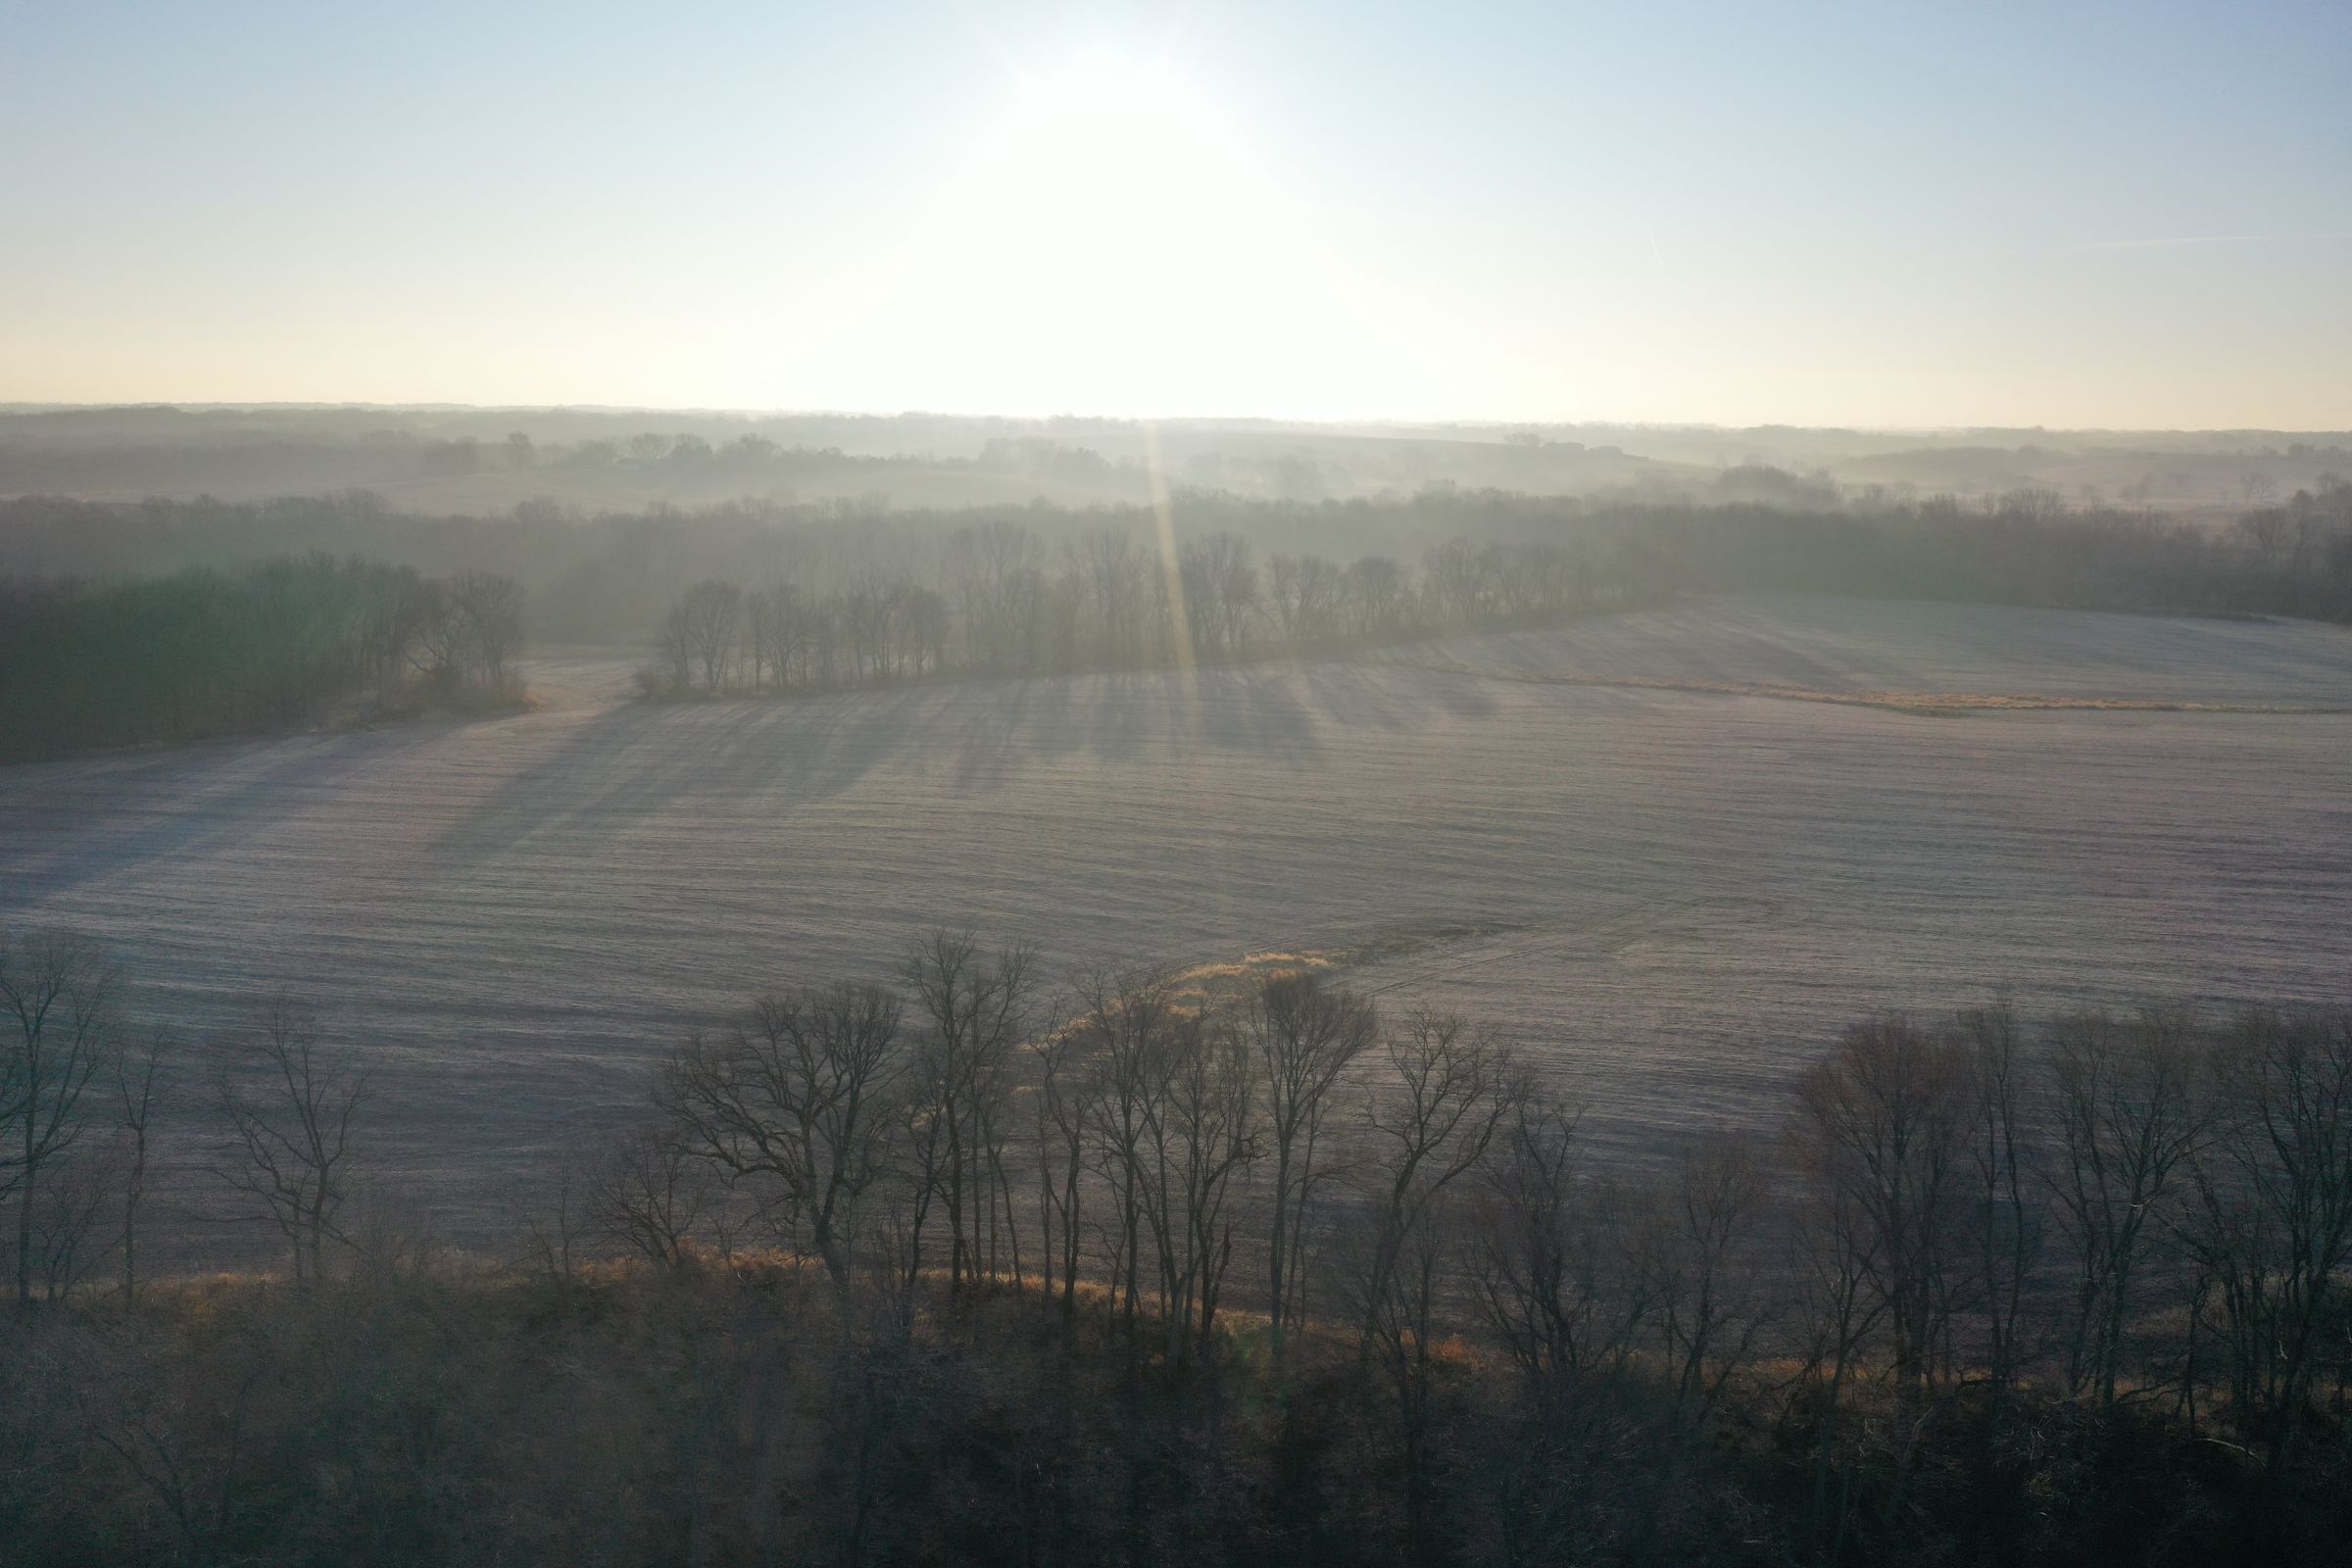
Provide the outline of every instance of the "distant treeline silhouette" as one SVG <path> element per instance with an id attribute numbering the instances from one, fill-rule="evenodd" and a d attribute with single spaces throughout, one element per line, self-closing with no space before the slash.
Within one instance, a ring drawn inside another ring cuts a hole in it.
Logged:
<path id="1" fill-rule="evenodd" d="M 317 555 L 223 569 L 194 567 L 153 579 L 108 582 L 0 577 L 0 760 L 23 760 L 96 749 L 302 727 L 351 712 L 402 713 L 426 703 L 468 704 L 509 699 L 519 689 L 515 664 L 522 639 L 522 591 L 512 578 L 476 570 L 426 578 L 412 568 Z"/>
<path id="2" fill-rule="evenodd" d="M 1014 674 L 1173 666 L 1360 645 L 1444 630 L 1525 623 L 1657 599 L 1669 590 L 1668 564 L 1637 538 L 1619 537 L 1604 550 L 1586 543 L 1450 541 L 1428 550 L 1416 565 L 1380 554 L 1341 564 L 1319 555 L 1274 555 L 1261 571 L 1247 539 L 1230 531 L 1193 536 L 1160 551 L 1106 529 L 1081 534 L 1056 556 L 1023 524 L 1003 521 L 950 533 L 938 547 L 859 568 L 847 582 L 828 587 L 780 577 L 748 588 L 714 578 L 690 587 L 664 617 L 655 662 L 639 673 L 648 695 L 809 689 L 946 673 Z"/>
<path id="3" fill-rule="evenodd" d="M 515 1190 L 515 1248 L 505 1262 L 447 1255 L 372 1165 L 370 1057 L 283 993 L 203 1047 L 126 1023 L 105 953 L 61 933 L 0 933 L 0 1167 L 16 1310 L 0 1312 L 0 1561 L 859 1563 L 888 1561 L 1500 1563 L 2334 1562 L 2352 1500 L 2352 1009 L 2078 1012 L 2030 1027 L 2003 1007 L 1854 1020 L 1787 1087 L 1777 1136 L 1695 1135 L 1625 1168 L 1587 1141 L 1578 1084 L 1463 1015 L 1381 1004 L 1313 965 L 1092 971 L 1051 984 L 1035 952 L 940 930 L 913 941 L 887 984 L 857 978 L 766 990 L 661 1054 L 634 1110 Z M 165 1190 L 214 1222 L 247 1219 L 284 1259 L 275 1279 L 151 1279 L 146 1218 Z M 211 1157 L 158 1163 L 174 1140 Z"/>
<path id="4" fill-rule="evenodd" d="M 1040 435 L 988 437 L 974 456 L 853 453 L 834 445 L 780 442 L 755 430 L 713 441 L 699 433 L 647 430 L 565 442 L 534 439 L 520 430 L 493 438 L 417 436 L 384 431 L 372 439 L 317 440 L 268 432 L 222 433 L 202 442 L 41 442 L 0 422 L 0 480 L 22 490 L 216 485 L 226 489 L 270 484 L 333 485 L 533 472 L 571 482 L 589 475 L 630 475 L 653 480 L 690 478 L 706 485 L 763 490 L 776 484 L 886 483 L 914 474 L 951 478 L 979 473 L 1079 482 L 1109 479 L 1123 467 L 1092 449 Z M 1140 463 L 1128 459 L 1123 469 L 1140 479 Z"/>
<path id="5" fill-rule="evenodd" d="M 2109 610 L 2275 614 L 2352 621 L 2352 482 L 2330 475 L 2279 505 L 2248 509 L 2224 529 L 2178 521 L 2137 510 L 2072 506 L 2054 492 L 2023 489 L 1976 504 L 1944 499 L 1891 505 L 1860 495 L 1835 511 L 1752 506 L 1652 508 L 1651 526 L 1672 541 L 1683 586 L 1718 591 L 1759 588 Z"/>
<path id="6" fill-rule="evenodd" d="M 2050 491 L 2018 491 L 1984 502 L 1904 501 L 1871 490 L 1842 492 L 1770 469 L 1731 470 L 1723 493 L 1768 499 L 1672 503 L 1627 497 L 1577 500 L 1441 488 L 1394 500 L 1294 503 L 1178 490 L 1170 517 L 1178 546 L 1225 532 L 1243 538 L 1261 563 L 1275 556 L 1420 561 L 1433 546 L 1459 539 L 1467 549 L 1544 545 L 1602 572 L 1637 561 L 1644 581 L 1699 591 L 1778 590 L 2132 610 L 2288 614 L 2352 620 L 2352 484 L 2333 476 L 2216 529 L 2140 509 L 2072 506 Z M 1089 536 L 1117 535 L 1130 553 L 1154 564 L 1161 557 L 1157 522 L 1148 508 L 1011 506 L 941 511 L 893 510 L 881 496 L 809 505 L 748 500 L 701 509 L 577 514 L 541 500 L 493 517 L 405 515 L 368 491 L 243 505 L 210 502 L 93 503 L 28 496 L 0 503 L 0 571 L 109 578 L 317 551 L 365 555 L 438 575 L 467 569 L 510 574 L 527 587 L 532 635 L 553 640 L 648 643 L 691 586 L 710 579 L 750 587 L 782 581 L 824 596 L 873 573 L 902 576 L 953 598 L 968 590 L 969 569 L 994 569 L 987 549 L 950 542 L 1026 531 L 1048 576 L 1069 577 Z"/>

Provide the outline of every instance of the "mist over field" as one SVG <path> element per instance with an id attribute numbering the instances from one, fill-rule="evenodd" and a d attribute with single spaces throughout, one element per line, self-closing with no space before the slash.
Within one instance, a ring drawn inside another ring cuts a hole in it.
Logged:
<path id="1" fill-rule="evenodd" d="M 1034 941 L 1057 972 L 1152 958 L 1184 969 L 1294 954 L 1386 1002 L 1458 1007 L 1508 1031 L 1540 1073 L 1588 1097 L 1596 1145 L 1642 1167 L 1709 1129 L 1774 1130 L 1777 1089 L 1841 1020 L 1883 1005 L 1944 1010 L 2006 997 L 2034 1015 L 2159 996 L 2209 1003 L 2340 1001 L 2344 953 L 2312 934 L 2352 930 L 2351 639 L 2341 628 L 1826 599 L 1707 599 L 1551 630 L 1479 634 L 1200 672 L 1055 676 L 662 708 L 632 702 L 626 662 L 588 655 L 526 661 L 535 712 L 12 768 L 0 776 L 0 851 L 24 919 L 124 943 L 140 956 L 141 1006 L 199 1031 L 234 1027 L 257 994 L 293 986 L 375 1061 L 374 1155 L 469 1246 L 495 1242 L 515 1180 L 631 1102 L 640 1073 L 688 1026 L 717 1023 L 753 992 L 843 975 L 889 980 L 906 937 L 942 916 Z"/>
<path id="2" fill-rule="evenodd" d="M 2352 42 L 2342 1 L 1942 6 L 1008 0 L 372 7 L 0 5 L 0 1568 L 2335 1568 L 2352 1534 Z"/>
<path id="3" fill-rule="evenodd" d="M 271 1560 L 285 1523 L 392 1562 L 611 1555 L 613 1561 L 1127 1560 L 1212 1532 L 1226 1560 L 1517 1561 L 1522 1536 L 1626 1562 L 1741 1561 L 1759 1516 L 1780 1562 L 1897 1561 L 1935 1542 L 2007 1543 L 2015 1561 L 2135 1560 L 2160 1540 L 2325 1561 L 2352 1242 L 2352 440 L 2331 436 L 772 416 L 584 411 L 138 407 L 0 414 L 0 1178 L 16 1304 L 0 1353 L 17 1442 L 53 1479 L 0 1486 L 36 1562 L 96 1528 L 123 1559 Z M 2165 1477 L 2169 1503 L 1983 1503 L 2069 1475 Z M 990 1476 L 1009 1450 L 1054 1491 L 922 1505 L 925 1477 Z M 1173 1464 L 1195 1500 L 1106 1508 L 1123 1481 Z M 49 1420 L 44 1368 L 70 1364 L 74 1416 Z M 418 1490 L 456 1485 L 470 1500 L 444 1521 Z M 402 1459 L 404 1420 L 442 1434 Z M 2199 1470 L 2214 1425 L 2236 1457 Z"/>
<path id="4" fill-rule="evenodd" d="M 1408 497 L 1432 487 L 1654 501 L 1816 501 L 1837 485 L 1865 498 L 1985 497 L 2040 489 L 2075 504 L 2109 502 L 2221 520 L 2352 467 L 2352 431 L 1863 430 L 1766 425 L 1378 421 L 1347 424 L 1252 419 L 1130 420 L 546 408 L 278 407 L 0 408 L 0 496 L 69 495 L 100 500 L 257 500 L 366 489 L 397 512 L 484 515 L 527 506 L 589 514 L 749 500 L 902 510 L 988 505 L 1149 505 L 1155 484 L 1300 505 Z"/>

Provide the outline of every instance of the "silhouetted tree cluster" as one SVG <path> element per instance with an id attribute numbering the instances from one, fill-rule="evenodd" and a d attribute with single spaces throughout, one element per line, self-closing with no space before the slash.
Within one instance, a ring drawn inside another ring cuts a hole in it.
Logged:
<path id="1" fill-rule="evenodd" d="M 1780 1138 L 1698 1136 L 1632 1169 L 1586 1139 L 1580 1102 L 1528 1054 L 1465 1017 L 1379 1004 L 1321 971 L 1090 971 L 1054 983 L 1032 951 L 939 930 L 910 945 L 889 985 L 854 979 L 769 991 L 664 1055 L 633 1116 L 571 1153 L 526 1200 L 527 1251 L 503 1267 L 434 1253 L 360 1181 L 367 1066 L 282 995 L 212 1047 L 213 1093 L 187 1094 L 194 1052 L 127 1032 L 106 956 L 67 936 L 31 933 L 0 946 L 0 1196 L 19 1222 L 17 1309 L 0 1317 L 0 1561 L 331 1561 L 1721 1563 L 2333 1561 L 2352 1466 L 2352 1011 L 2247 1009 L 2216 1022 L 2180 1006 L 2066 1015 L 2030 1029 L 2003 1008 L 1861 1018 L 1793 1081 Z M 276 1239 L 290 1281 L 133 1281 L 136 1190 L 155 1107 L 215 1129 L 216 1163 L 180 1172 Z M 58 1271 L 51 1237 L 85 1206 L 78 1271 Z M 93 1284 L 122 1234 L 122 1289 Z M 89 1202 L 73 1171 L 113 1172 Z"/>
<path id="2" fill-rule="evenodd" d="M 1967 505 L 1946 497 L 1901 503 L 1866 491 L 1833 508 L 1788 509 L 1762 504 L 1652 507 L 1650 536 L 1671 552 L 1686 585 L 1723 592 L 1762 588 L 2099 609 L 2285 614 L 2352 621 L 2352 482 L 2328 473 L 2282 504 L 2247 509 L 2226 529 L 2171 518 L 2142 508 L 2072 505 L 2051 490 L 2017 490 Z"/>
<path id="3" fill-rule="evenodd" d="M 1428 621 L 1450 626 L 1536 613 L 1530 604 L 1600 604 L 1674 590 L 1816 592 L 2090 608 L 2289 614 L 2352 620 L 2352 483 L 2328 474 L 2287 497 L 2253 500 L 2226 526 L 2029 489 L 1971 503 L 1774 480 L 1777 470 L 1733 469 L 1704 502 L 1623 495 L 1568 499 L 1440 487 L 1383 500 L 1278 501 L 1185 489 L 1173 495 L 1174 573 L 1150 510 L 1128 505 L 895 509 L 879 495 L 803 503 L 777 499 L 581 515 L 540 499 L 494 517 L 406 515 L 366 490 L 239 505 L 207 499 L 116 504 L 25 496 L 0 502 L 0 572 L 111 579 L 199 564 L 226 568 L 287 554 L 359 552 L 435 575 L 488 571 L 525 584 L 533 636 L 666 644 L 671 612 L 698 582 L 734 583 L 747 599 L 728 682 L 800 687 L 933 666 L 998 671 L 1144 666 L 1169 661 L 1179 632 L 1200 658 L 1381 637 Z M 774 650 L 750 647 L 753 591 L 772 594 Z M 1246 541 L 1239 571 L 1221 533 Z"/>
<path id="4" fill-rule="evenodd" d="M 448 701 L 511 698 L 518 688 L 524 596 L 512 577 L 468 569 L 434 579 L 404 567 L 316 556 L 274 560 L 234 571 L 198 568 L 145 581 L 0 580 L 0 760 L 19 760 L 103 748 L 303 726 L 362 709 L 392 712 L 425 698 Z"/>
<path id="5" fill-rule="evenodd" d="M 1077 535 L 1057 554 L 1022 523 L 1002 521 L 950 533 L 934 551 L 911 546 L 901 558 L 863 566 L 831 591 L 781 576 L 752 590 L 718 578 L 694 584 L 672 605 L 640 684 L 649 694 L 813 689 L 940 673 L 1019 674 L 1184 665 L 1342 647 L 1439 631 L 1530 622 L 1663 596 L 1673 585 L 1662 562 L 1621 539 L 1605 554 L 1586 544 L 1447 542 L 1427 551 L 1418 568 L 1390 556 L 1365 556 L 1345 566 L 1318 555 L 1276 555 L 1262 571 L 1247 539 L 1229 530 L 1186 537 L 1168 554 L 1125 533 L 1098 530 Z"/>
<path id="6" fill-rule="evenodd" d="M 120 975 L 104 948 L 66 931 L 0 929 L 0 1203 L 8 1210 L 12 1243 L 6 1275 L 19 1305 L 63 1299 L 114 1270 L 126 1304 L 139 1295 L 142 1225 L 160 1173 L 156 1158 L 168 1134 L 181 1144 L 200 1122 L 212 1131 L 199 1184 L 213 1196 L 212 1221 L 260 1227 L 275 1236 L 294 1280 L 309 1283 L 326 1280 L 343 1249 L 353 1244 L 354 1120 L 363 1101 L 367 1075 L 345 1049 L 324 1040 L 318 1016 L 289 994 L 270 997 L 253 1008 L 247 1022 L 196 1047 L 168 1027 L 136 1029 L 123 1006 Z M 208 1089 L 192 1078 L 201 1060 L 210 1066 Z"/>

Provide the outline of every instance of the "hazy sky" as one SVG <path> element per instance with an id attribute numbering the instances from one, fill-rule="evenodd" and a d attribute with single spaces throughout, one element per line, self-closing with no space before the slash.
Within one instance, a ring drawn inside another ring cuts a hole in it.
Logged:
<path id="1" fill-rule="evenodd" d="M 2345 428 L 2352 415 L 2352 4 L 2306 3 L 1640 5 L 1106 4 L 284 4 L 0 0 L 0 401 L 438 401 L 1119 414 Z"/>

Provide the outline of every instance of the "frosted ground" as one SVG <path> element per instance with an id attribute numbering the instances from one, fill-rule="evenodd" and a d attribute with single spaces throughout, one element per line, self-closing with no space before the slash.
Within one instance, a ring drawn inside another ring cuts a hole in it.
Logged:
<path id="1" fill-rule="evenodd" d="M 272 984 L 295 986 L 376 1059 L 375 1164 L 427 1192 L 460 1237 L 499 1218 L 498 1178 L 628 1100 L 641 1066 L 683 1029 L 764 985 L 887 972 L 914 930 L 945 921 L 1037 941 L 1059 973 L 1093 962 L 1214 963 L 1268 950 L 1328 955 L 1388 1003 L 1421 999 L 1490 1018 L 1593 1102 L 1593 1133 L 1628 1154 L 1706 1125 L 1771 1125 L 1788 1073 L 1855 1013 L 1880 1004 L 1940 1008 L 2010 995 L 2029 1011 L 2145 996 L 2345 1000 L 2352 977 L 2352 631 L 2319 626 L 1852 601 L 1738 599 L 1323 662 L 1212 671 L 987 682 L 658 709 L 626 704 L 623 662 L 550 658 L 532 673 L 548 705 L 526 715 L 0 769 L 0 873 L 13 922 L 71 925 L 113 941 L 137 978 L 139 1006 L 203 1031 L 230 1023 Z M 2001 707 L 2022 696 L 2082 706 Z"/>

